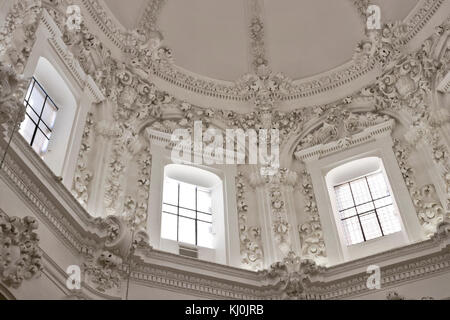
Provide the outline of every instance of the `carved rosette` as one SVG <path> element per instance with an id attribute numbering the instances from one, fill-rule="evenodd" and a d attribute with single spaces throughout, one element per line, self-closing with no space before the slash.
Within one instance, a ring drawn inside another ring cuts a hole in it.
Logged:
<path id="1" fill-rule="evenodd" d="M 237 204 L 239 227 L 239 231 L 241 254 L 242 259 L 241 261 L 244 266 L 252 270 L 261 270 L 263 267 L 263 253 L 261 245 L 261 231 L 259 227 L 253 226 L 248 226 L 247 219 L 248 221 L 248 207 L 245 196 L 246 189 L 245 184 L 245 179 L 243 173 L 239 172 L 236 179 Z"/>
<path id="2" fill-rule="evenodd" d="M 39 247 L 39 236 L 34 232 L 38 227 L 38 223 L 35 218 L 31 217 L 20 218 L 16 217 L 9 217 L 4 213 L 0 211 L 0 280 L 5 284 L 14 288 L 18 288 L 22 284 L 23 280 L 29 280 L 39 276 L 43 270 L 42 261 L 42 253 Z"/>

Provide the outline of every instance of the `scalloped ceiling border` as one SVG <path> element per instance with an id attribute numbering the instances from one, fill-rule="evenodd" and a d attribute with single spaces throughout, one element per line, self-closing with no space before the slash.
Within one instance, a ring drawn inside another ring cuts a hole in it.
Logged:
<path id="1" fill-rule="evenodd" d="M 251 98 L 242 94 L 235 82 L 217 80 L 200 75 L 175 65 L 163 68 L 153 64 L 151 71 L 153 75 L 171 84 L 188 91 L 213 98 L 237 102 L 247 102 Z M 359 65 L 352 60 L 343 65 L 312 77 L 292 81 L 292 92 L 284 96 L 279 100 L 286 102 L 313 97 L 349 84 L 374 70 L 377 65 L 376 61 L 372 61 L 366 66 Z M 81 0 L 82 4 L 100 29 L 113 44 L 123 52 L 123 41 L 126 35 L 126 31 L 122 26 L 118 26 L 115 19 L 111 18 L 102 4 L 102 0 Z M 405 20 L 408 26 L 408 34 L 404 45 L 409 43 L 425 26 L 446 0 L 421 0 Z M 166 1 L 164 0 L 151 0 L 149 8 L 154 1 Z"/>

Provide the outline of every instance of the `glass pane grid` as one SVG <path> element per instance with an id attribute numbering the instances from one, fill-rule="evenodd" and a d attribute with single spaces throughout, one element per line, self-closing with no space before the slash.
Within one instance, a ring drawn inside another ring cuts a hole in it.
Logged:
<path id="1" fill-rule="evenodd" d="M 183 183 L 166 177 L 164 184 L 163 195 L 163 216 L 171 216 L 173 220 L 163 219 L 163 223 L 161 236 L 164 238 L 189 244 L 212 248 L 213 239 L 212 234 L 212 222 L 211 199 L 210 193 L 193 185 Z"/>
<path id="2" fill-rule="evenodd" d="M 44 154 L 47 150 L 58 108 L 35 78 L 33 78 L 29 86 L 24 102 L 27 117 L 22 123 L 19 131 L 34 150 L 40 155 Z"/>
<path id="3" fill-rule="evenodd" d="M 382 173 L 376 173 L 343 184 L 335 187 L 336 199 L 345 238 L 347 245 L 352 245 L 381 237 L 390 234 L 401 231 L 401 226 L 399 220 L 394 211 L 393 201 Z"/>

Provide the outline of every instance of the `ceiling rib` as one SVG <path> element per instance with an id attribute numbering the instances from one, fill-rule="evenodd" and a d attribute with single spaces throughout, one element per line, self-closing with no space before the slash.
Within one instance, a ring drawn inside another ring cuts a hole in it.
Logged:
<path id="1" fill-rule="evenodd" d="M 248 9 L 248 20 L 250 43 L 251 68 L 255 74 L 257 70 L 261 65 L 268 66 L 269 63 L 266 52 L 265 37 L 265 30 L 264 7 L 263 0 L 250 0 L 246 2 Z"/>

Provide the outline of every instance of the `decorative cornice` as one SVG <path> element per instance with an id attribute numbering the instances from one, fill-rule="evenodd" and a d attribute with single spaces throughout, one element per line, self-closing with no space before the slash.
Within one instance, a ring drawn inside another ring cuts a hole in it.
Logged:
<path id="1" fill-rule="evenodd" d="M 126 38 L 126 31 L 115 23 L 108 15 L 108 14 L 98 0 L 81 0 L 83 5 L 99 28 L 116 47 L 123 51 Z"/>
<path id="2" fill-rule="evenodd" d="M 325 144 L 316 145 L 312 147 L 295 152 L 295 157 L 298 159 L 306 162 L 322 158 L 330 154 L 334 153 L 372 141 L 383 136 L 390 135 L 391 132 L 396 122 L 392 119 L 382 123 L 366 128 L 361 132 L 351 136 L 343 138 L 339 140 Z"/>
<path id="3" fill-rule="evenodd" d="M 82 68 L 77 60 L 64 43 L 62 39 L 62 34 L 58 27 L 47 11 L 44 9 L 41 16 L 41 22 L 51 36 L 48 40 L 50 46 L 54 49 L 74 78 L 81 89 L 87 88 L 94 102 L 97 103 L 103 101 L 105 98 L 101 91 L 90 75 L 87 75 Z"/>

